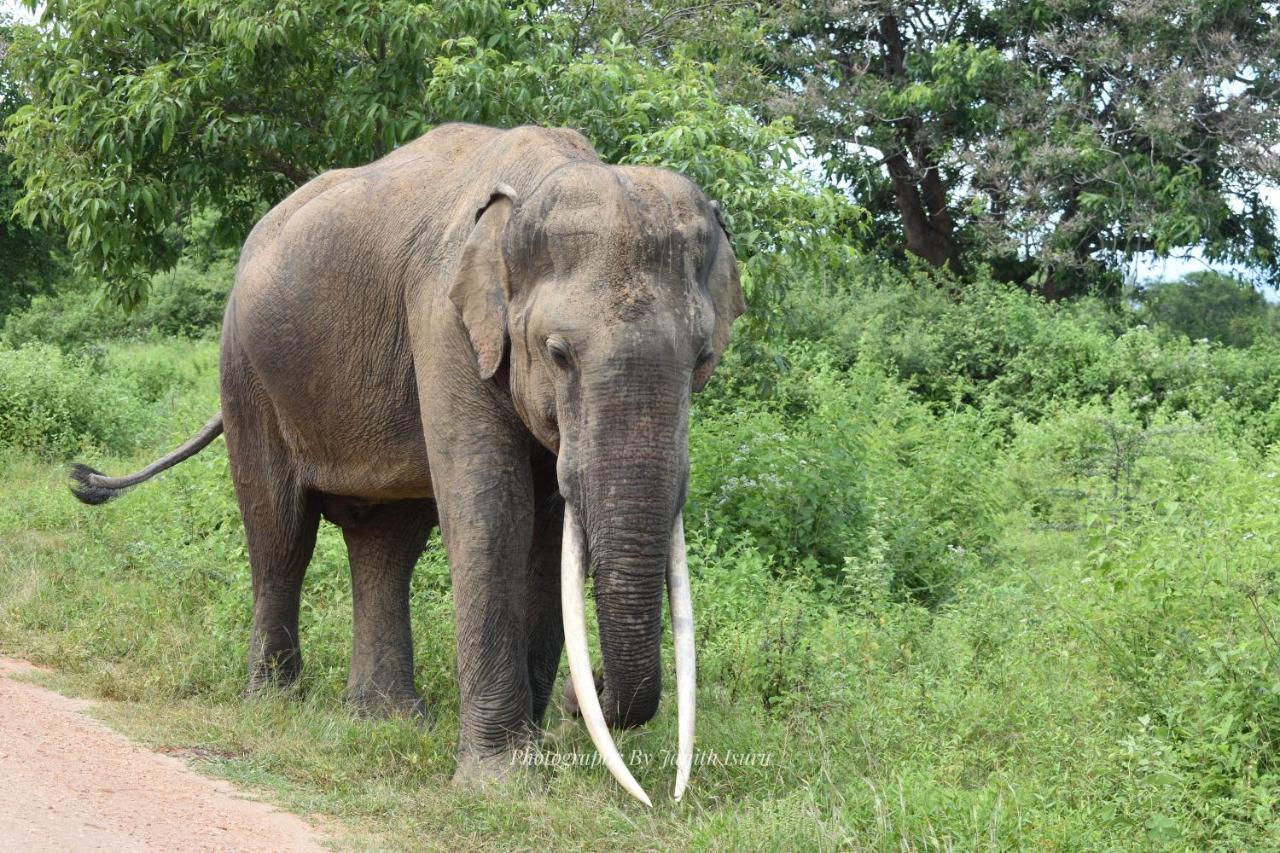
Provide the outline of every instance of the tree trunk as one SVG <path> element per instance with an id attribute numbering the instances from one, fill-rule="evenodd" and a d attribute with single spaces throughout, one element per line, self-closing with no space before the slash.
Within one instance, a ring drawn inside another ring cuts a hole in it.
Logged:
<path id="1" fill-rule="evenodd" d="M 892 182 L 896 203 L 902 223 L 907 250 L 934 266 L 940 268 L 949 266 L 953 271 L 959 272 L 959 260 L 956 254 L 951 220 L 945 207 L 938 208 L 925 204 L 926 195 L 921 192 L 916 173 L 904 152 L 897 152 L 889 156 L 886 161 Z M 935 176 L 931 182 L 941 185 Z M 929 172 L 937 171 L 930 167 Z"/>
<path id="2" fill-rule="evenodd" d="M 945 190 L 921 120 L 915 116 L 889 119 L 887 123 L 893 130 L 897 149 L 886 153 L 886 162 L 905 236 L 906 249 L 935 267 L 961 272 L 961 265 L 954 238 L 954 224 L 948 208 Z M 885 15 L 878 23 L 879 40 L 884 49 L 883 75 L 890 80 L 906 82 L 905 47 L 896 15 Z"/>

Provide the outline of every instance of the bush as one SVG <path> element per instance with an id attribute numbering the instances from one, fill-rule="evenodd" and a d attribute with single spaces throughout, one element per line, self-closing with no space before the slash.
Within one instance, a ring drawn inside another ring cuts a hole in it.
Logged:
<path id="1" fill-rule="evenodd" d="M 97 294 L 85 284 L 67 286 L 55 294 L 36 297 L 29 307 L 8 317 L 0 334 L 0 342 L 12 347 L 37 342 L 50 343 L 69 350 L 114 339 L 142 337 L 151 334 L 170 336 L 200 337 L 215 334 L 220 325 L 234 274 L 233 263 L 227 259 L 216 259 L 206 267 L 183 261 L 172 272 L 154 275 L 147 304 L 130 315 L 111 305 L 100 303 Z"/>
<path id="2" fill-rule="evenodd" d="M 211 342 L 195 342 L 167 340 L 134 343 L 86 352 L 103 352 L 99 360 L 104 370 L 133 386 L 140 401 L 149 404 L 158 402 L 176 392 L 185 390 L 203 381 L 207 389 L 216 393 L 216 353 Z"/>
<path id="3" fill-rule="evenodd" d="M 1216 271 L 1208 270 L 1185 275 L 1182 281 L 1156 283 L 1144 287 L 1137 295 L 1140 316 L 1153 325 L 1160 325 L 1193 340 L 1204 340 L 1231 346 L 1246 347 L 1263 337 L 1275 335 L 1277 328 L 1277 312 L 1251 283 Z"/>
<path id="4" fill-rule="evenodd" d="M 1129 785 L 1112 780 L 1114 821 L 1143 829 L 1153 840 L 1197 847 L 1248 848 L 1280 831 L 1275 795 L 1280 779 L 1275 733 L 1280 731 L 1280 653 L 1275 566 L 1280 542 L 1280 515 L 1274 483 L 1280 472 L 1280 459 L 1238 445 L 1229 437 L 1184 418 L 1184 422 L 1147 428 L 1145 452 L 1134 454 L 1133 466 L 1140 474 L 1122 511 L 1097 514 L 1085 525 L 1084 553 L 1079 563 L 1081 609 L 1089 614 L 1095 651 L 1109 664 L 1114 679 L 1127 688 L 1128 730 L 1115 746 L 1114 759 Z"/>
<path id="5" fill-rule="evenodd" d="M 148 301 L 136 318 L 135 329 L 153 329 L 163 335 L 193 337 L 215 334 L 221 325 L 228 295 L 234 280 L 234 262 L 225 259 L 211 263 L 206 269 L 181 262 L 172 272 L 156 275 Z"/>
<path id="6" fill-rule="evenodd" d="M 140 401 L 137 386 L 127 378 L 98 368 L 91 359 L 68 356 L 52 345 L 34 344 L 15 350 L 0 348 L 0 446 L 19 448 L 54 457 L 66 457 L 92 446 L 121 451 L 133 447 L 143 426 L 145 411 Z"/>
<path id="7" fill-rule="evenodd" d="M 1183 412 L 1230 421 L 1237 434 L 1261 448 L 1280 439 L 1280 336 L 1257 334 L 1247 348 L 1188 338 L 1164 324 L 1150 326 L 1140 322 L 1146 315 L 1092 298 L 1049 304 L 1010 285 L 982 279 L 954 292 L 940 286 L 932 277 L 903 273 L 865 259 L 859 276 L 838 286 L 798 286 L 788 297 L 789 335 L 792 340 L 820 340 L 839 365 L 850 366 L 861 358 L 886 367 L 941 415 L 959 406 L 974 407 L 1008 435 L 1018 420 L 1036 422 L 1071 404 L 1104 404 L 1121 394 L 1145 422 Z M 766 377 L 764 392 L 771 393 L 781 371 L 747 344 L 742 353 L 756 356 L 750 371 Z"/>
<path id="8" fill-rule="evenodd" d="M 713 402 L 695 416 L 691 430 L 691 457 L 695 459 L 688 512 L 709 526 L 748 535 L 765 559 L 792 572 L 817 577 L 847 603 L 855 603 L 872 588 L 884 587 L 895 594 L 937 604 L 993 542 L 1004 493 L 994 463 L 996 448 L 980 416 L 968 411 L 937 417 L 905 387 L 872 364 L 860 362 L 844 370 L 830 351 L 795 344 L 785 352 L 791 368 L 780 376 L 776 391 L 767 402 L 740 401 L 734 410 Z"/>
<path id="9" fill-rule="evenodd" d="M 96 295 L 86 286 L 68 286 L 53 294 L 36 296 L 28 307 L 8 316 L 0 333 L 0 344 L 15 349 L 30 344 L 46 343 L 71 350 L 125 334 L 129 326 L 122 316 L 99 305 Z"/>

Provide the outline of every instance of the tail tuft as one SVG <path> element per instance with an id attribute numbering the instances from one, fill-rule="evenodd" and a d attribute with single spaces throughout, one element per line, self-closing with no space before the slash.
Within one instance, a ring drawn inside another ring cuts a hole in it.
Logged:
<path id="1" fill-rule="evenodd" d="M 79 463 L 75 463 L 70 467 L 69 474 L 72 481 L 70 488 L 75 497 L 84 503 L 91 505 L 99 505 L 118 497 L 124 489 L 115 489 L 106 487 L 95 482 L 95 478 L 105 477 L 102 473 L 86 465 Z"/>
<path id="2" fill-rule="evenodd" d="M 117 497 L 126 490 L 146 481 L 157 474 L 172 467 L 197 453 L 223 432 L 223 419 L 219 412 L 194 436 L 175 451 L 155 461 L 138 472 L 123 477 L 109 477 L 94 469 L 79 463 L 72 464 L 68 472 L 72 481 L 70 488 L 75 497 L 86 504 L 99 505 Z"/>

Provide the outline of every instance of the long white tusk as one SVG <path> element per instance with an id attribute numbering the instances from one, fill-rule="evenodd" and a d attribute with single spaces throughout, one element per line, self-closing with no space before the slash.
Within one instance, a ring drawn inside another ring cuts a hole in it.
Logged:
<path id="1" fill-rule="evenodd" d="M 632 775 L 619 753 L 606 724 L 596 692 L 590 662 L 586 632 L 585 599 L 586 562 L 584 556 L 584 535 L 571 507 L 566 504 L 564 515 L 561 586 L 565 644 L 571 679 L 581 714 L 591 738 L 606 766 L 622 787 L 647 806 L 653 807 L 651 801 Z"/>
<path id="2" fill-rule="evenodd" d="M 682 517 L 680 513 L 673 524 L 670 559 L 667 578 L 674 644 L 678 706 L 678 740 L 677 773 L 673 799 L 680 801 L 688 782 L 693 756 L 696 708 L 696 659 L 692 605 Z"/>

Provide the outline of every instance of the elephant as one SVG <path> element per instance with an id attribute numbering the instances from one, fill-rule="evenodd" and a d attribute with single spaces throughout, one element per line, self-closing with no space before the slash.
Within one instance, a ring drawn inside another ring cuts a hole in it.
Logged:
<path id="1" fill-rule="evenodd" d="M 608 729 L 643 725 L 659 708 L 663 589 L 672 607 L 680 736 L 676 794 L 686 785 L 692 751 L 694 704 L 693 628 L 682 516 L 687 491 L 689 398 L 707 384 L 745 307 L 734 250 L 718 209 L 691 180 L 666 168 L 606 165 L 585 137 L 570 129 L 444 124 L 363 167 L 328 170 L 293 192 L 258 221 L 243 246 L 220 337 L 220 412 L 188 443 L 130 477 L 110 477 L 83 465 L 72 466 L 72 489 L 83 502 L 99 504 L 195 454 L 223 433 L 248 546 L 253 594 L 248 693 L 297 681 L 302 663 L 298 628 L 301 588 L 322 516 L 341 529 L 349 555 L 355 619 L 347 698 L 362 710 L 417 714 L 424 708 L 415 688 L 408 594 L 412 570 L 437 524 L 446 548 L 454 597 L 460 699 L 456 781 L 499 777 L 538 737 L 564 649 L 568 654 L 571 696 L 606 764 L 627 790 L 649 802 L 621 759 Z M 588 656 L 583 592 L 588 566 L 593 574 L 603 668 L 596 686 Z"/>

